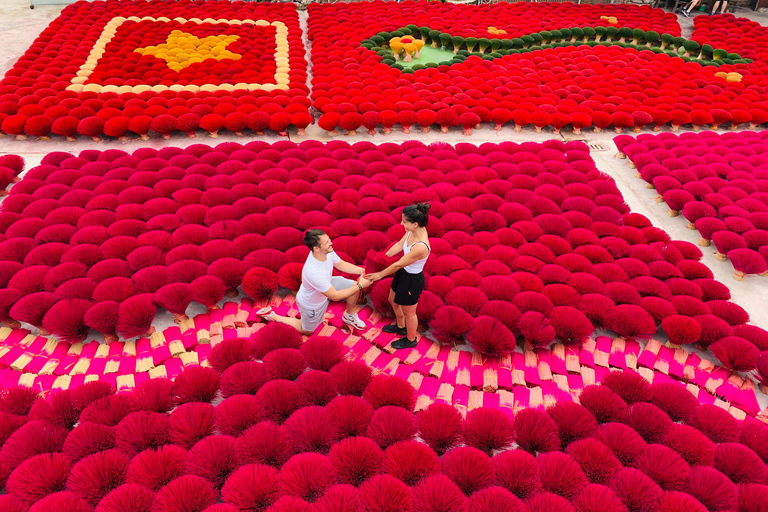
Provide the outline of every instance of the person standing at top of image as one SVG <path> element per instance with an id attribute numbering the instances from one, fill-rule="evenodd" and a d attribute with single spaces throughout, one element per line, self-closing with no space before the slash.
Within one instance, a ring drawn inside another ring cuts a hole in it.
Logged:
<path id="1" fill-rule="evenodd" d="M 302 270 L 302 282 L 296 297 L 296 302 L 302 319 L 279 316 L 268 306 L 256 312 L 265 320 L 285 323 L 298 329 L 303 335 L 310 336 L 323 321 L 329 301 L 346 301 L 346 311 L 343 316 L 343 322 L 358 330 L 363 331 L 367 325 L 357 315 L 359 294 L 373 283 L 368 279 L 362 276 L 358 282 L 339 276 L 331 276 L 334 268 L 344 273 L 360 275 L 364 274 L 364 268 L 342 260 L 334 251 L 331 239 L 323 230 L 311 229 L 305 233 L 304 243 L 311 250 Z"/>
<path id="2" fill-rule="evenodd" d="M 429 203 L 420 203 L 403 208 L 401 222 L 406 232 L 402 239 L 386 252 L 386 257 L 393 257 L 402 251 L 403 255 L 396 263 L 379 272 L 368 274 L 366 278 L 375 282 L 394 273 L 388 300 L 393 308 L 396 318 L 396 323 L 384 327 L 381 331 L 404 336 L 392 342 L 392 347 L 398 349 L 415 347 L 417 343 L 417 332 L 418 320 L 416 311 L 419 298 L 424 288 L 425 282 L 423 269 L 431 251 L 427 230 Z"/>

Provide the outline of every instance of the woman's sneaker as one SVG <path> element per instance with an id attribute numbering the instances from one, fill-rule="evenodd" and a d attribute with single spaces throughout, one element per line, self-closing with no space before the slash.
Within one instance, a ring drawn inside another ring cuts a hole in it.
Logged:
<path id="1" fill-rule="evenodd" d="M 682 12 L 684 16 L 689 17 L 690 17 L 690 12 L 684 9 L 682 9 Z"/>
<path id="2" fill-rule="evenodd" d="M 407 336 L 403 336 L 405 337 L 396 340 L 391 343 L 391 346 L 396 349 L 416 348 L 417 344 L 417 340 L 410 341 Z"/>
<path id="3" fill-rule="evenodd" d="M 383 333 L 399 335 L 400 336 L 407 336 L 407 331 L 405 327 L 399 327 L 396 323 L 394 324 L 387 325 L 382 328 Z"/>

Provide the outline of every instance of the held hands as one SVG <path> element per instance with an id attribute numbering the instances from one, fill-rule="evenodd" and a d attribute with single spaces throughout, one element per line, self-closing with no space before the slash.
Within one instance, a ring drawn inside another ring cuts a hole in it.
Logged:
<path id="1" fill-rule="evenodd" d="M 373 273 L 365 275 L 364 277 L 372 282 L 376 282 L 384 277 L 381 272 L 375 272 L 377 273 Z"/>
<path id="2" fill-rule="evenodd" d="M 358 281 L 358 282 L 363 289 L 367 288 L 371 285 L 373 281 L 372 281 L 366 277 L 361 276 Z"/>

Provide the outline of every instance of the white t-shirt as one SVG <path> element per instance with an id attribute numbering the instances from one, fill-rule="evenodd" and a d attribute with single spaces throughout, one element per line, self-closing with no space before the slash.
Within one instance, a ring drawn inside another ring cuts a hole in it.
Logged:
<path id="1" fill-rule="evenodd" d="M 331 281 L 334 265 L 342 260 L 334 251 L 327 255 L 326 261 L 320 261 L 316 259 L 312 253 L 309 254 L 302 271 L 302 283 L 296 297 L 297 303 L 303 307 L 314 310 L 323 306 L 328 299 L 323 293 L 328 291 L 332 286 Z"/>

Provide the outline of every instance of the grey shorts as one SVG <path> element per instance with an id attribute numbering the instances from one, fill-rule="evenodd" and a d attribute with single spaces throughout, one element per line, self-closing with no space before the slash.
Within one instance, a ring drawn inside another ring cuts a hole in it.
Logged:
<path id="1" fill-rule="evenodd" d="M 320 325 L 323 321 L 329 302 L 327 299 L 322 307 L 315 309 L 308 309 L 297 303 L 298 308 L 301 315 L 302 329 L 305 332 L 314 332 Z M 339 276 L 333 276 L 331 279 L 331 284 L 335 290 L 341 290 L 349 288 L 355 285 L 355 281 Z"/>

